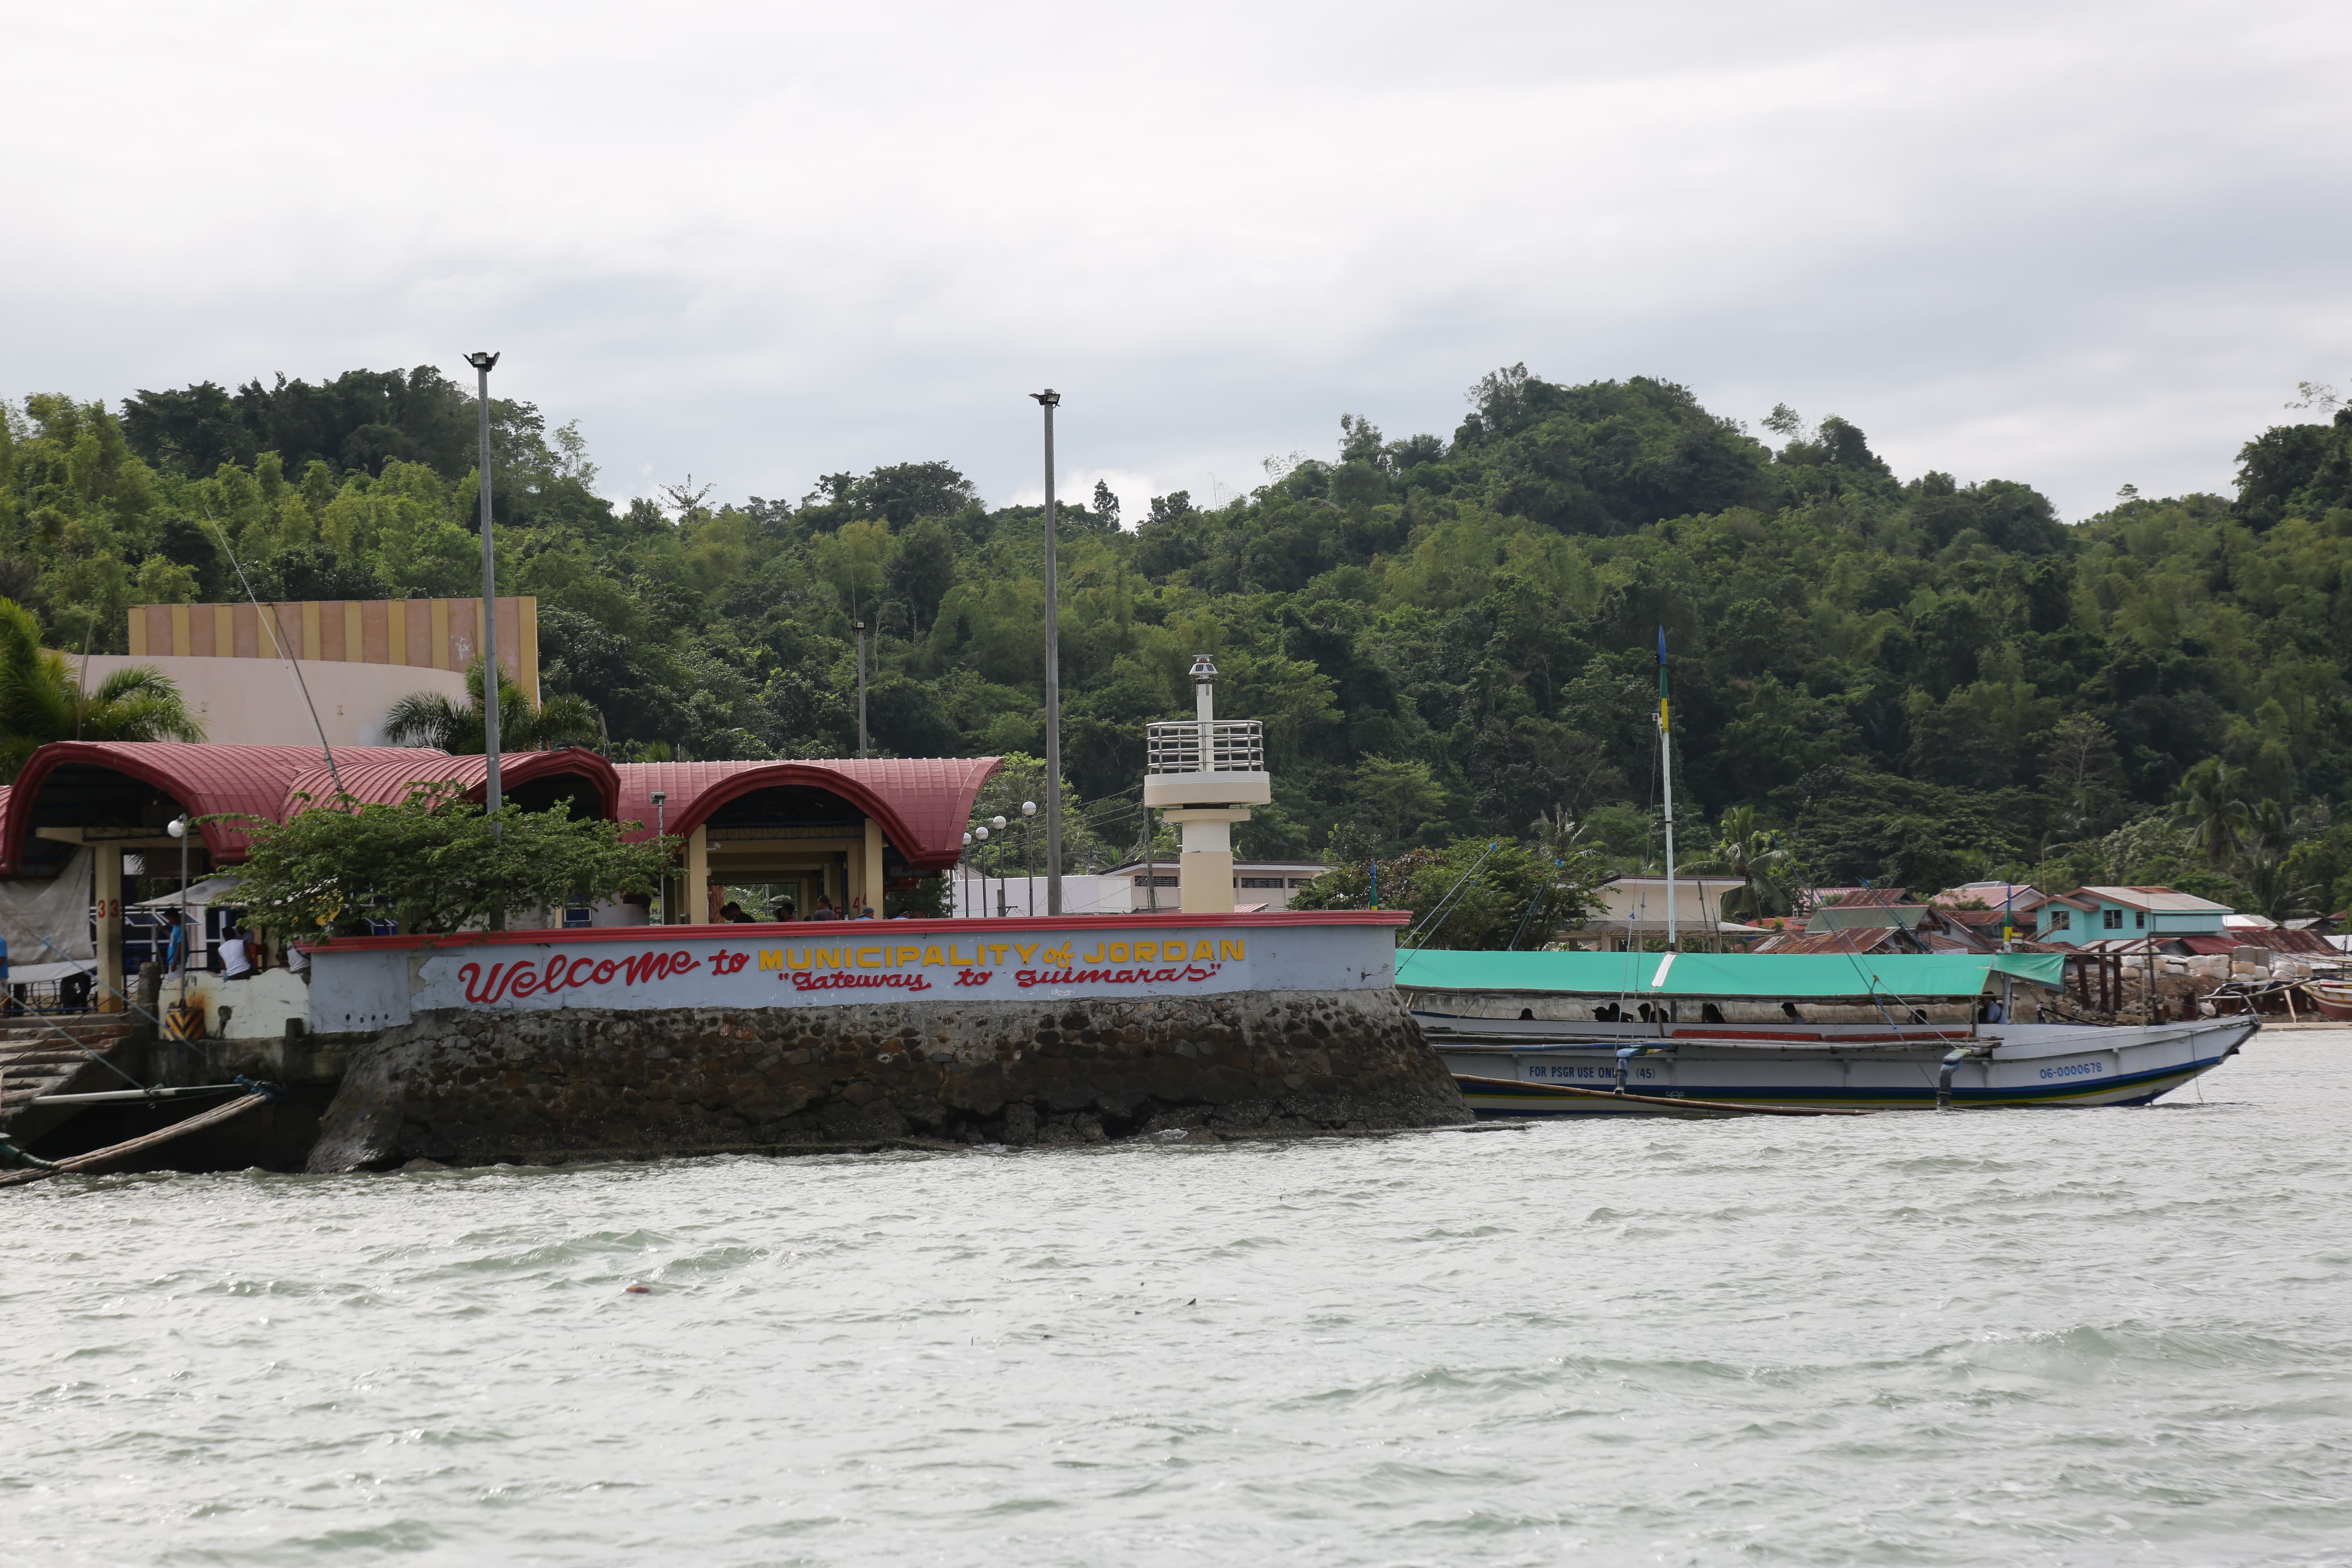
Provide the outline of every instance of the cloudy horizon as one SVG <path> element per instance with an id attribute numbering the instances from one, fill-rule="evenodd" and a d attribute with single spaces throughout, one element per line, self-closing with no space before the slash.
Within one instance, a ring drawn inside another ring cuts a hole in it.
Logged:
<path id="1" fill-rule="evenodd" d="M 1477 376 L 1514 362 L 1556 382 L 1656 375 L 1752 428 L 1776 402 L 1853 421 L 1896 469 L 2032 483 L 2078 521 L 2129 483 L 2150 494 L 2228 489 L 2238 445 L 2288 415 L 2297 382 L 2352 374 L 2352 289 L 2333 259 L 2347 223 L 2337 88 L 2352 58 L 2352 17 L 2320 4 L 1992 4 L 1957 13 L 1819 1 L 1774 6 L 1203 6 L 1175 20 L 1045 5 L 814 9 L 426 5 L 366 16 L 247 3 L 16 14 L 16 197 L 0 397 L 54 391 L 115 403 L 136 389 L 433 363 L 457 377 L 467 348 L 499 349 L 496 390 L 581 423 L 608 492 L 646 494 L 692 473 L 720 499 L 800 497 L 825 472 L 942 458 L 997 502 L 1038 498 L 1036 388 L 1061 390 L 1059 486 L 1076 500 L 1106 478 L 1135 517 L 1153 492 L 1228 497 L 1262 482 L 1267 456 L 1333 454 L 1343 411 L 1401 435 L 1453 432 Z"/>

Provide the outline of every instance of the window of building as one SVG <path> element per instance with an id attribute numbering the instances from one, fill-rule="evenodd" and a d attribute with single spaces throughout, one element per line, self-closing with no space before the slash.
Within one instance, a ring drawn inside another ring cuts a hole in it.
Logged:
<path id="1" fill-rule="evenodd" d="M 1238 885 L 1244 889 L 1279 889 L 1285 887 L 1285 881 L 1281 878 L 1243 877 L 1238 879 Z"/>
<path id="2" fill-rule="evenodd" d="M 2108 930 L 2121 930 L 2123 922 L 2122 919 L 2123 913 L 2121 910 L 2110 908 L 2103 911 L 2103 928 Z"/>
<path id="3" fill-rule="evenodd" d="M 2071 910 L 2062 908 L 2052 910 L 2049 929 L 2056 930 L 2068 929 L 2071 924 Z"/>
<path id="4" fill-rule="evenodd" d="M 2147 913 L 2143 911 L 2135 911 L 2134 921 L 2136 929 L 2145 930 L 2147 925 Z"/>
<path id="5" fill-rule="evenodd" d="M 1141 889 L 1150 887 L 1176 888 L 1180 886 L 1180 878 L 1171 876 L 1147 877 L 1138 876 L 1132 879 L 1132 884 L 1135 888 Z"/>

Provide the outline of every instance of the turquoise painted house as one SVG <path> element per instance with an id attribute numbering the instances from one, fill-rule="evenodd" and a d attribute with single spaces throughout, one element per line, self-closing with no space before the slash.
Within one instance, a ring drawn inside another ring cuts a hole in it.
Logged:
<path id="1" fill-rule="evenodd" d="M 2224 905 L 2163 887 L 2084 887 L 2053 897 L 2038 908 L 2037 942 L 2079 946 L 2092 942 L 2151 936 L 2221 935 L 2225 918 L 2235 911 Z"/>

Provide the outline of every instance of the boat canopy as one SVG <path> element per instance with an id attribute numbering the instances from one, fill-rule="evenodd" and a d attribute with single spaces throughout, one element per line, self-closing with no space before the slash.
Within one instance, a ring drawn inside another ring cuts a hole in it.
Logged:
<path id="1" fill-rule="evenodd" d="M 1415 989 L 1698 998 L 1815 999 L 1869 997 L 1906 1000 L 1980 996 L 1999 976 L 2052 989 L 2063 987 L 2063 953 L 1969 953 L 1755 954 L 1413 950 L 1397 953 L 1397 984 Z"/>

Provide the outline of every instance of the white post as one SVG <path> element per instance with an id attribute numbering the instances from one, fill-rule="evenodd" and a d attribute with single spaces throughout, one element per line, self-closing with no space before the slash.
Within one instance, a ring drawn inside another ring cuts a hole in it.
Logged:
<path id="1" fill-rule="evenodd" d="M 1666 947 L 1668 952 L 1678 951 L 1675 898 L 1674 819 L 1671 772 L 1670 728 L 1661 722 L 1662 775 L 1664 782 L 1664 815 L 1666 886 Z"/>

